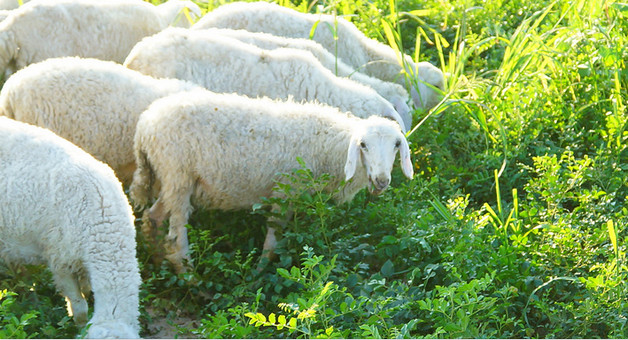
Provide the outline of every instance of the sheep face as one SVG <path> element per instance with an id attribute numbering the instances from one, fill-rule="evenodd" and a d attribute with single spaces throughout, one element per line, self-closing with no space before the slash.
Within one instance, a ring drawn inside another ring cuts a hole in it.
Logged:
<path id="1" fill-rule="evenodd" d="M 405 176 L 411 179 L 413 176 L 413 172 L 408 143 L 398 127 L 391 122 L 379 117 L 372 117 L 365 121 L 366 125 L 362 129 L 358 129 L 352 136 L 348 150 L 347 159 L 345 166 L 345 176 L 346 180 L 351 179 L 355 173 L 359 163 L 364 168 L 369 182 L 368 185 L 370 193 L 377 195 L 381 193 L 387 188 L 390 183 L 393 164 L 398 150 L 399 151 L 402 170 Z"/>

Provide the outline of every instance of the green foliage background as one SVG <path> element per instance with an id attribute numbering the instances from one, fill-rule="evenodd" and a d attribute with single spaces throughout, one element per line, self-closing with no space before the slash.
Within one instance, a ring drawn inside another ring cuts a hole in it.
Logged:
<path id="1" fill-rule="evenodd" d="M 437 65 L 445 71 L 447 87 L 442 103 L 430 112 L 414 112 L 415 128 L 408 134 L 417 176 L 410 182 L 395 168 L 391 189 L 375 198 L 362 192 L 350 203 L 335 207 L 324 193 L 298 191 L 289 186 L 280 188 L 290 195 L 283 205 L 292 204 L 298 213 L 283 229 L 277 260 L 260 273 L 255 271 L 265 232 L 266 210 L 236 212 L 196 211 L 189 222 L 194 271 L 176 276 L 167 263 L 155 264 L 138 234 L 140 260 L 144 282 L 141 293 L 143 336 L 151 336 L 147 326 L 154 321 L 147 308 L 174 322 L 181 314 L 199 320 L 198 327 L 179 327 L 180 337 L 231 338 L 628 338 L 627 238 L 627 192 L 626 105 L 628 98 L 628 4 L 612 1 L 431 0 L 302 2 L 280 4 L 310 12 L 321 11 L 345 16 L 372 38 L 403 48 L 404 52 Z M 40 267 L 0 268 L 0 302 L 0 337 L 74 337 L 79 332 L 65 314 L 63 299 L 55 294 L 49 274 Z M 315 179 L 304 169 L 291 175 L 295 181 L 317 189 L 327 178 Z M 199 4 L 209 11 L 225 1 Z"/>

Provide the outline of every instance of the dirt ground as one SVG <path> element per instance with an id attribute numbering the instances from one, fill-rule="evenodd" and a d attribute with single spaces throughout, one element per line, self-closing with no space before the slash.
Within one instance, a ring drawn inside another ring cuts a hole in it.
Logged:
<path id="1" fill-rule="evenodd" d="M 182 334 L 178 334 L 177 328 L 176 326 L 182 327 L 187 329 L 198 328 L 200 325 L 199 321 L 188 316 L 184 315 L 176 315 L 178 316 L 168 318 L 163 312 L 159 312 L 149 307 L 147 311 L 153 321 L 148 325 L 147 334 L 143 338 L 150 339 L 196 339 L 199 337 L 194 334 L 188 333 Z"/>

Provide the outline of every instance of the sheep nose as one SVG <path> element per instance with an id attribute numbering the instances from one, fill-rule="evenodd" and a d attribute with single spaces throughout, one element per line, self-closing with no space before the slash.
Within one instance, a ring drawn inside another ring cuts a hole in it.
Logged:
<path id="1" fill-rule="evenodd" d="M 388 184 L 389 186 L 390 180 L 387 178 L 379 178 L 379 177 L 375 179 L 375 183 L 374 183 L 378 190 L 382 191 L 387 188 Z"/>

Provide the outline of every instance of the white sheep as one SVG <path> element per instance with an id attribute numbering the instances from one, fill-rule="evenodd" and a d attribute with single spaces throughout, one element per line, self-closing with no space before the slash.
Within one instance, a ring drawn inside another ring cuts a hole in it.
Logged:
<path id="1" fill-rule="evenodd" d="M 197 23 L 193 25 L 191 29 L 204 29 L 214 27 L 220 28 L 243 29 L 254 32 L 262 32 L 294 38 L 310 38 L 310 34 L 314 25 L 317 25 L 312 38 L 332 53 L 337 51 L 337 56 L 343 61 L 357 70 L 366 74 L 383 80 L 397 82 L 405 86 L 401 56 L 390 47 L 367 37 L 356 27 L 345 19 L 331 15 L 301 13 L 291 9 L 267 2 L 233 2 L 219 7 L 203 16 Z M 414 63 L 410 56 L 404 56 L 405 71 L 416 79 L 417 87 L 413 85 L 411 93 L 416 107 L 427 110 L 436 105 L 440 99 L 439 91 L 434 91 L 431 86 L 442 90 L 444 86 L 443 72 L 429 63 L 425 62 Z M 333 38 L 335 30 L 337 39 Z"/>
<path id="2" fill-rule="evenodd" d="M 145 38 L 134 47 L 124 63 L 127 67 L 157 78 L 174 78 L 191 81 L 203 86 L 212 91 L 225 93 L 234 92 L 252 97 L 263 96 L 279 99 L 287 99 L 292 96 L 295 100 L 317 101 L 337 107 L 361 117 L 379 115 L 396 120 L 405 132 L 408 128 L 395 108 L 373 89 L 346 78 L 337 77 L 325 67 L 308 51 L 286 48 L 265 50 L 232 38 L 207 34 L 203 31 L 178 28 L 168 28 L 158 34 Z"/>
<path id="3" fill-rule="evenodd" d="M 12 12 L 12 10 L 0 10 L 0 21 L 1 21 L 8 17 Z"/>
<path id="4" fill-rule="evenodd" d="M 9 263 L 34 264 L 47 264 L 58 290 L 65 296 L 76 323 L 84 326 L 88 317 L 88 305 L 85 298 L 92 290 L 94 295 L 94 310 L 87 336 L 91 338 L 139 338 L 139 287 L 141 282 L 136 255 L 134 219 L 130 206 L 119 182 L 111 169 L 76 146 L 47 130 L 0 116 L 0 212 L 0 257 Z"/>
<path id="5" fill-rule="evenodd" d="M 306 50 L 312 53 L 321 63 L 325 67 L 330 70 L 336 75 L 346 77 L 375 89 L 380 95 L 393 104 L 396 110 L 404 121 L 406 127 L 411 126 L 411 120 L 410 109 L 407 104 L 409 96 L 405 88 L 398 84 L 381 80 L 377 78 L 371 77 L 357 71 L 340 60 L 336 58 L 322 46 L 314 41 L 307 39 L 289 38 L 258 32 L 251 32 L 244 30 L 238 30 L 211 28 L 202 31 L 209 35 L 217 35 L 230 37 L 246 43 L 251 44 L 263 49 L 292 48 Z"/>
<path id="6" fill-rule="evenodd" d="M 200 18 L 202 14 L 200 9 L 197 5 L 190 1 L 184 0 L 169 0 L 157 6 L 156 10 L 160 11 L 160 15 L 168 24 L 179 27 L 189 27 L 192 25 L 185 15 L 185 9 L 187 9 L 189 15 L 193 22 L 194 22 Z M 0 0 L 0 18 L 4 19 L 11 10 L 18 8 L 20 4 L 18 0 Z M 31 0 L 22 0 L 22 4 L 29 2 Z M 105 2 L 110 0 L 101 0 Z"/>
<path id="7" fill-rule="evenodd" d="M 0 10 L 12 10 L 19 7 L 20 4 L 18 0 L 0 0 Z M 31 0 L 24 0 L 21 2 L 25 3 Z"/>
<path id="8" fill-rule="evenodd" d="M 364 119 L 342 113 L 336 108 L 314 103 L 300 103 L 278 101 L 267 98 L 250 98 L 233 94 L 218 94 L 203 90 L 177 93 L 155 101 L 139 118 L 135 139 L 135 153 L 138 166 L 130 190 L 130 195 L 136 205 L 143 206 L 153 197 L 152 183 L 156 180 L 161 184 L 158 198 L 147 214 L 154 226 L 160 227 L 165 218 L 169 218 L 170 226 L 167 242 L 167 257 L 179 272 L 185 269 L 181 261 L 187 258 L 188 242 L 185 225 L 192 210 L 192 201 L 197 205 L 224 210 L 249 208 L 263 197 L 272 197 L 278 194 L 272 190 L 279 178 L 278 173 L 286 173 L 299 167 L 297 157 L 301 158 L 317 177 L 325 172 L 333 177 L 326 189 L 330 191 L 339 186 L 344 179 L 349 182 L 334 195 L 338 204 L 351 200 L 357 192 L 367 186 L 374 195 L 383 192 L 389 185 L 396 152 L 400 153 L 401 168 L 406 177 L 413 178 L 413 171 L 408 144 L 398 125 L 388 119 L 375 116 Z M 263 255 L 269 256 L 275 246 L 274 228 L 268 227 Z"/>
<path id="9" fill-rule="evenodd" d="M 29 66 L 19 71 L 9 78 L 0 92 L 0 115 L 47 128 L 82 148 L 96 158 L 112 167 L 123 183 L 130 184 L 135 166 L 135 159 L 133 153 L 133 138 L 138 117 L 154 100 L 173 93 L 193 89 L 199 85 L 173 79 L 155 79 L 112 62 L 71 57 L 49 59 Z"/>
<path id="10" fill-rule="evenodd" d="M 12 11 L 0 24 L 0 72 L 7 70 L 14 71 L 36 62 L 55 57 L 72 56 L 90 57 L 122 63 L 133 46 L 144 37 L 157 33 L 169 25 L 183 6 L 187 6 L 192 12 L 201 14 L 198 6 L 188 1 L 171 0 L 159 7 L 140 0 L 43 0 L 29 2 Z"/>

